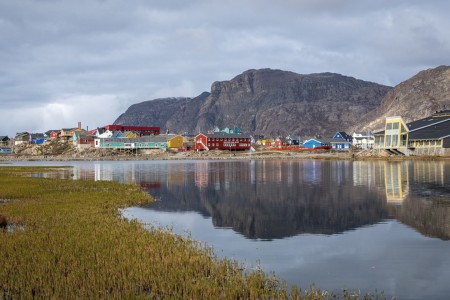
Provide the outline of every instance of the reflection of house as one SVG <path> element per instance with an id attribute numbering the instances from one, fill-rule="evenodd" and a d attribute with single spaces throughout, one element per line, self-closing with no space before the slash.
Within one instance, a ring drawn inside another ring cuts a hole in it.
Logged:
<path id="1" fill-rule="evenodd" d="M 206 188 L 208 185 L 209 179 L 208 166 L 208 162 L 202 161 L 200 161 L 195 163 L 195 185 L 199 188 Z"/>
<path id="2" fill-rule="evenodd" d="M 401 204 L 405 198 L 409 191 L 408 166 L 407 162 L 399 163 L 390 163 L 386 162 L 384 166 L 385 177 L 385 181 L 386 197 L 388 203 L 395 204 Z"/>
<path id="3" fill-rule="evenodd" d="M 412 155 L 417 154 L 443 154 L 450 153 L 450 110 L 437 112 L 429 117 L 406 124 L 400 116 L 388 117 L 385 122 L 385 130 L 374 134 L 375 138 L 375 143 L 374 148 L 378 149 L 382 149 L 394 154 Z"/>

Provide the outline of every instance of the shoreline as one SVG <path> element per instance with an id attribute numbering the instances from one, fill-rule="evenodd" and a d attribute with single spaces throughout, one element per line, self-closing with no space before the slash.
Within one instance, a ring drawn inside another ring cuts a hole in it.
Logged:
<path id="1" fill-rule="evenodd" d="M 449 160 L 450 156 L 428 156 L 424 155 L 418 156 L 375 155 L 364 151 L 356 152 L 334 152 L 326 151 L 316 152 L 312 151 L 308 152 L 287 152 L 275 151 L 239 152 L 219 151 L 218 150 L 205 152 L 157 152 L 149 154 L 125 154 L 103 155 L 97 153 L 91 154 L 79 153 L 67 155 L 63 154 L 59 155 L 30 155 L 16 154 L 0 155 L 0 162 L 29 161 L 126 161 L 149 160 L 257 160 L 280 159 L 311 159 L 334 160 L 350 160 L 354 161 L 371 160 Z"/>

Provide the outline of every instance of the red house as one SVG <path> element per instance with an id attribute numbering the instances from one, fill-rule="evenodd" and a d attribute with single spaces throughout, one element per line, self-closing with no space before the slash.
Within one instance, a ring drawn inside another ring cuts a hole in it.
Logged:
<path id="1" fill-rule="evenodd" d="M 194 149 L 197 150 L 249 150 L 251 147 L 251 140 L 250 136 L 248 136 L 237 134 L 215 133 L 211 134 L 203 134 L 199 133 L 195 138 L 195 142 Z"/>
<path id="2" fill-rule="evenodd" d="M 46 132 L 45 133 L 49 139 L 53 140 L 59 137 L 60 133 L 60 130 L 50 130 Z"/>
<path id="3" fill-rule="evenodd" d="M 287 140 L 283 138 L 278 137 L 278 138 L 275 139 L 275 141 L 274 146 L 278 148 L 281 148 L 289 146 L 289 144 Z"/>

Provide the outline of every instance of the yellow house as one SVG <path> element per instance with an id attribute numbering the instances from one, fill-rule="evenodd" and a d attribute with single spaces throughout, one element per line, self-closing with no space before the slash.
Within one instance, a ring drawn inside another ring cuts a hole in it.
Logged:
<path id="1" fill-rule="evenodd" d="M 138 136 L 137 134 L 131 131 L 128 131 L 124 133 L 123 136 L 125 138 L 137 138 Z"/>
<path id="2" fill-rule="evenodd" d="M 179 135 L 166 135 L 167 137 L 167 148 L 179 149 L 183 147 L 183 137 Z M 162 136 L 164 136 L 163 134 Z"/>
<path id="3" fill-rule="evenodd" d="M 408 123 L 405 123 L 400 116 L 395 116 L 386 118 L 384 131 L 379 132 L 374 134 L 375 140 L 374 149 L 384 150 L 393 154 L 410 155 L 446 155 L 450 154 L 450 110 L 446 110 L 437 112 L 431 116 Z"/>
<path id="4" fill-rule="evenodd" d="M 272 146 L 272 145 L 274 141 L 272 138 L 268 138 L 266 139 L 262 139 L 258 140 L 257 144 L 262 145 L 268 147 Z"/>
<path id="5" fill-rule="evenodd" d="M 376 135 L 379 139 L 377 144 L 382 145 L 383 148 L 388 149 L 392 148 L 396 149 L 402 147 L 406 147 L 407 145 L 408 133 L 409 131 L 407 126 L 403 120 L 400 116 L 394 116 L 392 117 L 387 117 L 385 123 L 385 130 L 383 135 Z"/>

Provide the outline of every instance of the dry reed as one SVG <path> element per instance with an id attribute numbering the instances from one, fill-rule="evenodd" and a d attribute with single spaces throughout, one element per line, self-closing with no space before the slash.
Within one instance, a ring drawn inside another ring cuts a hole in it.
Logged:
<path id="1" fill-rule="evenodd" d="M 59 299 L 66 298 L 80 299 L 115 298 L 200 299 L 318 299 L 326 299 L 327 295 L 315 290 L 303 292 L 296 288 L 287 293 L 285 284 L 273 276 L 268 276 L 260 271 L 247 272 L 235 261 L 217 258 L 210 249 L 193 241 L 157 228 L 149 230 L 136 221 L 128 221 L 120 216 L 119 209 L 133 205 L 141 205 L 152 200 L 135 186 L 103 181 L 78 181 L 38 178 L 22 176 L 38 170 L 42 172 L 44 168 L 6 167 L 0 168 L 0 199 L 9 199 L 0 205 L 0 213 L 8 222 L 9 230 L 0 229 L 0 299 L 33 298 Z"/>

